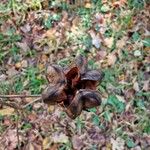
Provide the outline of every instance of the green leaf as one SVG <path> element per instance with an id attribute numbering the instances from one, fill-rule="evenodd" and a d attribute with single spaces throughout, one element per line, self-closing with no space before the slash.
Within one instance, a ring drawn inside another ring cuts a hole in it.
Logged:
<path id="1" fill-rule="evenodd" d="M 141 109 L 145 109 L 144 101 L 142 100 L 136 100 L 136 106 L 140 108 Z"/>
<path id="2" fill-rule="evenodd" d="M 144 46 L 149 47 L 150 47 L 150 38 L 146 38 L 142 41 Z"/>
<path id="3" fill-rule="evenodd" d="M 135 42 L 139 40 L 140 38 L 140 36 L 138 32 L 135 32 L 132 36 L 133 41 Z"/>
<path id="4" fill-rule="evenodd" d="M 92 119 L 92 122 L 96 125 L 98 126 L 100 124 L 100 120 L 99 116 L 95 115 L 94 115 Z"/>
<path id="5" fill-rule="evenodd" d="M 128 148 L 132 148 L 136 146 L 136 145 L 133 140 L 134 139 L 128 138 L 126 141 L 126 143 L 128 147 Z"/>
<path id="6" fill-rule="evenodd" d="M 58 14 L 54 14 L 52 17 L 52 20 L 57 21 L 59 21 L 61 18 L 62 17 Z"/>
<path id="7" fill-rule="evenodd" d="M 44 26 L 49 29 L 52 27 L 52 21 L 51 16 L 47 16 L 49 17 L 44 21 Z"/>
<path id="8" fill-rule="evenodd" d="M 25 123 L 24 125 L 23 123 L 22 129 L 25 130 L 33 128 L 31 127 L 33 126 L 29 123 Z"/>
<path id="9" fill-rule="evenodd" d="M 101 12 L 105 13 L 109 11 L 110 9 L 111 8 L 107 5 L 103 5 L 101 8 Z"/>
<path id="10" fill-rule="evenodd" d="M 97 111 L 96 108 L 92 108 L 88 110 L 91 112 L 95 112 L 94 113 Z"/>
<path id="11" fill-rule="evenodd" d="M 124 111 L 125 109 L 125 104 L 123 102 L 119 101 L 117 97 L 115 95 L 111 95 L 108 97 L 107 104 L 111 105 L 115 108 L 116 112 L 120 113 Z"/>

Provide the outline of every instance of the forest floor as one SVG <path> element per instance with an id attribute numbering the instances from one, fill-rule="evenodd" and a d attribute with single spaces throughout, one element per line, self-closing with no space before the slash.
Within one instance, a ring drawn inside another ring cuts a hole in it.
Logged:
<path id="1" fill-rule="evenodd" d="M 32 150 L 48 149 L 51 150 L 70 150 L 74 149 L 95 150 L 149 150 L 150 148 L 150 46 L 150 5 L 148 1 L 140 0 L 109 0 L 93 0 L 85 3 L 69 4 L 66 0 L 61 1 L 57 0 L 50 1 L 46 0 L 26 0 L 23 2 L 20 0 L 1 0 L 0 5 L 0 95 L 8 95 L 21 94 L 19 95 L 40 94 L 48 84 L 45 76 L 46 68 L 50 64 L 55 63 L 64 66 L 68 65 L 78 53 L 84 55 L 88 58 L 88 67 L 95 69 L 99 69 L 104 73 L 104 77 L 98 88 L 102 96 L 102 103 L 99 107 L 88 110 L 89 112 L 83 111 L 81 115 L 74 120 L 70 119 L 59 106 L 48 106 L 40 102 L 37 102 L 28 106 L 23 110 L 19 110 L 13 107 L 14 105 L 20 107 L 30 103 L 35 98 L 0 98 L 0 150 L 11 150 L 15 149 Z"/>

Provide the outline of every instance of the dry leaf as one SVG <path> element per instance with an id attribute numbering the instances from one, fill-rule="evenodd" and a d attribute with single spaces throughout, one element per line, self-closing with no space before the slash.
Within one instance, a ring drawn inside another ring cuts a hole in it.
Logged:
<path id="1" fill-rule="evenodd" d="M 114 40 L 114 38 L 112 37 L 108 38 L 106 38 L 104 39 L 105 45 L 109 48 L 111 48 L 113 44 Z"/>
<path id="2" fill-rule="evenodd" d="M 122 138 L 118 137 L 115 141 L 113 138 L 111 138 L 112 150 L 124 150 L 125 146 L 124 148 L 125 142 Z"/>
<path id="3" fill-rule="evenodd" d="M 107 61 L 109 66 L 110 66 L 114 65 L 117 59 L 116 54 L 112 53 L 110 53 L 107 57 Z"/>
<path id="4" fill-rule="evenodd" d="M 138 82 L 134 82 L 133 87 L 134 90 L 138 92 L 140 90 Z"/>
<path id="5" fill-rule="evenodd" d="M 100 48 L 102 40 L 100 38 L 99 34 L 97 34 L 92 30 L 90 30 L 89 33 L 92 39 L 92 43 L 97 49 Z"/>
<path id="6" fill-rule="evenodd" d="M 0 109 L 0 114 L 3 115 L 12 115 L 14 113 L 14 109 L 12 108 L 7 107 L 9 108 Z"/>
<path id="7" fill-rule="evenodd" d="M 73 148 L 77 150 L 81 150 L 83 148 L 84 144 L 82 140 L 78 135 L 74 135 L 72 138 L 72 140 Z"/>
<path id="8" fill-rule="evenodd" d="M 30 48 L 26 42 L 17 42 L 16 44 L 19 48 L 25 52 L 28 52 L 26 51 L 30 50 Z"/>
<path id="9" fill-rule="evenodd" d="M 89 3 L 86 3 L 84 7 L 87 8 L 92 8 L 92 4 L 88 2 Z"/>
<path id="10" fill-rule="evenodd" d="M 25 24 L 24 26 L 20 27 L 21 31 L 24 31 L 22 32 L 27 33 L 31 31 L 31 25 L 30 27 L 29 23 Z"/>
<path id="11" fill-rule="evenodd" d="M 150 81 L 148 80 L 146 81 L 144 81 L 143 90 L 145 91 L 149 91 L 150 89 Z"/>
<path id="12" fill-rule="evenodd" d="M 9 78 L 10 78 L 18 74 L 18 71 L 13 67 L 11 68 L 9 68 L 7 72 L 5 73 L 7 73 Z"/>
<path id="13" fill-rule="evenodd" d="M 67 143 L 69 140 L 68 135 L 67 137 L 64 133 L 60 133 L 56 132 L 58 133 L 54 133 L 51 138 L 53 139 L 51 140 L 55 143 Z"/>
<path id="14" fill-rule="evenodd" d="M 45 150 L 49 148 L 50 148 L 51 144 L 51 140 L 50 137 L 47 137 L 43 139 L 43 149 Z"/>

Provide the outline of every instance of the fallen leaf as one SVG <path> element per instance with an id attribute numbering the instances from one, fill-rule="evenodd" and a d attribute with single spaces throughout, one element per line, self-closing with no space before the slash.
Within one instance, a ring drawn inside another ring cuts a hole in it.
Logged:
<path id="1" fill-rule="evenodd" d="M 67 136 L 63 133 L 62 132 L 60 133 L 57 132 L 53 134 L 52 137 L 52 141 L 55 143 L 67 143 L 69 140 L 68 136 Z"/>
<path id="2" fill-rule="evenodd" d="M 88 2 L 89 3 L 86 3 L 84 7 L 87 8 L 92 8 L 92 4 Z"/>
<path id="3" fill-rule="evenodd" d="M 107 57 L 107 62 L 109 66 L 110 66 L 114 65 L 117 59 L 116 55 L 114 53 L 110 53 Z"/>
<path id="4" fill-rule="evenodd" d="M 138 92 L 140 90 L 138 82 L 134 82 L 133 87 L 134 90 Z"/>
<path id="5" fill-rule="evenodd" d="M 16 129 L 12 129 L 8 130 L 8 132 L 6 134 L 6 138 L 7 136 L 6 140 L 6 144 L 7 150 L 9 150 L 16 149 L 18 142 L 16 133 Z"/>
<path id="6" fill-rule="evenodd" d="M 106 38 L 104 39 L 105 45 L 109 48 L 111 48 L 113 44 L 114 40 L 114 38 L 112 37 L 108 38 Z"/>
<path id="7" fill-rule="evenodd" d="M 3 108 L 5 109 L 0 109 L 0 114 L 3 115 L 12 115 L 14 113 L 14 109 L 12 108 Z"/>
<path id="8" fill-rule="evenodd" d="M 15 68 L 18 69 L 22 68 L 21 67 L 21 63 L 19 62 L 15 64 Z"/>
<path id="9" fill-rule="evenodd" d="M 0 77 L 0 81 L 5 81 L 7 77 L 5 74 L 1 74 Z"/>
<path id="10" fill-rule="evenodd" d="M 17 42 L 16 44 L 19 48 L 25 52 L 28 52 L 26 51 L 30 50 L 30 48 L 26 42 Z"/>
<path id="11" fill-rule="evenodd" d="M 21 31 L 24 31 L 22 32 L 27 33 L 31 31 L 31 25 L 30 27 L 29 23 L 25 24 L 24 26 L 20 27 Z"/>
<path id="12" fill-rule="evenodd" d="M 73 146 L 74 149 L 81 150 L 82 149 L 84 145 L 83 141 L 78 135 L 74 135 L 72 138 L 72 142 Z"/>
<path id="13" fill-rule="evenodd" d="M 43 139 L 43 143 L 42 146 L 43 144 L 43 149 L 45 150 L 50 148 L 51 144 L 51 140 L 50 137 L 47 137 Z"/>
<path id="14" fill-rule="evenodd" d="M 125 144 L 125 141 L 121 138 L 119 136 L 116 140 L 112 138 L 111 137 L 112 150 L 124 150 L 125 146 L 124 148 Z"/>
<path id="15" fill-rule="evenodd" d="M 10 78 L 18 74 L 18 71 L 14 68 L 16 67 L 11 67 L 13 68 L 9 68 L 8 71 L 6 71 L 7 74 L 9 78 Z"/>
<path id="16" fill-rule="evenodd" d="M 92 43 L 97 49 L 100 48 L 102 40 L 100 38 L 99 34 L 97 34 L 92 30 L 90 30 L 89 33 L 92 39 Z"/>
<path id="17" fill-rule="evenodd" d="M 27 60 L 23 60 L 21 61 L 21 65 L 23 68 L 27 68 L 28 66 L 28 64 Z"/>
<path id="18" fill-rule="evenodd" d="M 146 81 L 144 81 L 143 90 L 145 91 L 149 91 L 150 89 L 150 81 L 148 80 Z"/>

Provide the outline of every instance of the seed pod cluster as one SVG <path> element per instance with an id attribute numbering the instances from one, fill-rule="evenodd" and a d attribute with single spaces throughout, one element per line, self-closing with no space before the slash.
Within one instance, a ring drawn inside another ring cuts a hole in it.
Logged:
<path id="1" fill-rule="evenodd" d="M 81 114 L 82 110 L 87 110 L 87 109 L 95 107 L 101 104 L 101 97 L 100 93 L 96 89 L 96 88 L 101 80 L 102 80 L 103 76 L 102 72 L 101 72 L 97 70 L 92 70 L 88 69 L 87 65 L 87 61 L 85 57 L 81 55 L 80 55 L 76 57 L 74 62 L 69 67 L 65 68 L 62 67 L 58 65 L 52 65 L 47 68 L 47 72 L 46 76 L 49 83 L 48 87 L 42 92 L 42 96 L 43 102 L 49 105 L 52 105 L 59 104 L 63 106 L 65 111 L 68 115 L 70 118 L 74 119 Z"/>

